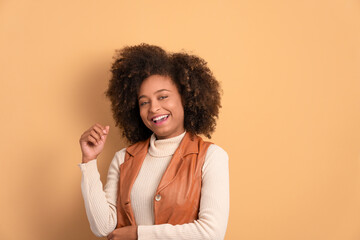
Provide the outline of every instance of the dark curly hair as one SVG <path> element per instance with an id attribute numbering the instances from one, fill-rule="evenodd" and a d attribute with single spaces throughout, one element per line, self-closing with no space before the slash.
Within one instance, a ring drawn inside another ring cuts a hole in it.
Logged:
<path id="1" fill-rule="evenodd" d="M 186 53 L 168 53 L 158 46 L 143 44 L 134 46 L 126 47 L 116 51 L 115 60 L 111 69 L 112 75 L 106 95 L 110 99 L 114 118 L 117 126 L 119 126 L 123 134 L 130 143 L 134 143 L 145 140 L 151 136 L 152 132 L 145 125 L 140 117 L 138 99 L 138 91 L 143 80 L 152 75 L 156 75 L 169 76 L 176 85 L 181 96 L 184 109 L 184 129 L 192 134 L 203 134 L 211 139 L 211 134 L 215 129 L 220 107 L 220 87 L 218 82 L 215 78 L 204 60 L 194 55 L 190 55 Z"/>

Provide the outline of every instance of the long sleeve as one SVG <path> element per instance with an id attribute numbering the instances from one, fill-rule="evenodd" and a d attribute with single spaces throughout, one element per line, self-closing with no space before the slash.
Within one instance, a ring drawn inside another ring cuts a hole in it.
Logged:
<path id="1" fill-rule="evenodd" d="M 97 167 L 97 159 L 85 163 L 79 164 L 82 173 L 81 186 L 86 212 L 92 232 L 97 236 L 101 237 L 106 236 L 114 230 L 117 222 L 116 203 L 118 187 L 119 174 L 119 165 L 124 161 L 125 149 L 123 149 L 116 153 L 110 165 L 107 178 L 107 182 L 104 189 L 100 179 L 100 176 Z"/>
<path id="2" fill-rule="evenodd" d="M 199 215 L 199 219 L 192 223 L 177 225 L 164 224 L 147 226 L 143 225 L 138 226 L 138 239 L 142 240 L 181 239 L 197 239 L 201 240 L 208 239 L 223 239 L 225 235 L 228 220 L 229 210 L 229 178 L 228 155 L 223 149 L 215 145 L 211 145 L 207 152 L 202 174 L 202 184 Z"/>

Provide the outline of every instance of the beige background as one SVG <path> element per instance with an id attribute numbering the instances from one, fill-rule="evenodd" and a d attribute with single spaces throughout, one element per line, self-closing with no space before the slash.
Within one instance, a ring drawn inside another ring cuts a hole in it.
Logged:
<path id="1" fill-rule="evenodd" d="M 113 153 L 126 145 L 114 126 L 108 101 L 104 96 L 114 49 L 143 42 L 159 45 L 170 51 L 185 49 L 206 59 L 215 75 L 221 82 L 224 91 L 221 114 L 213 141 L 225 149 L 230 157 L 231 210 L 226 239 L 269 240 L 360 240 L 360 4 L 359 0 L 251 1 L 71 1 L 19 1 L 1 0 L 0 5 L 0 89 L 1 129 L 0 148 L 1 152 L 0 179 L 0 239 L 8 240 L 27 239 L 95 239 L 89 228 L 80 189 L 80 151 L 78 140 L 82 132 L 95 122 L 111 125 L 111 134 L 105 149 L 99 160 L 99 168 L 104 181 Z"/>

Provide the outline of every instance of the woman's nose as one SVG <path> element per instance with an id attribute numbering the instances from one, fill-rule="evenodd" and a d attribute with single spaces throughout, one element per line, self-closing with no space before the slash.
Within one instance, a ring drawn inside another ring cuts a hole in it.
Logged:
<path id="1" fill-rule="evenodd" d="M 151 104 L 149 111 L 150 109 L 150 111 L 155 113 L 155 112 L 159 111 L 161 107 L 160 106 L 159 102 L 157 101 L 152 101 Z"/>

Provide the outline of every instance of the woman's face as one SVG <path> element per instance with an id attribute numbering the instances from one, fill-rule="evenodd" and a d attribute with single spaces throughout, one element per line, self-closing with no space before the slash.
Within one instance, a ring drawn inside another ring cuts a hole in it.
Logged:
<path id="1" fill-rule="evenodd" d="M 153 75 L 143 81 L 140 87 L 138 98 L 141 118 L 145 125 L 156 135 L 157 139 L 164 139 L 178 136 L 184 132 L 184 112 L 181 97 L 176 86 L 169 76 Z"/>

